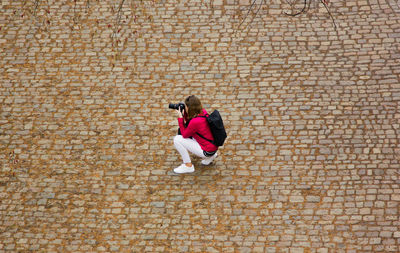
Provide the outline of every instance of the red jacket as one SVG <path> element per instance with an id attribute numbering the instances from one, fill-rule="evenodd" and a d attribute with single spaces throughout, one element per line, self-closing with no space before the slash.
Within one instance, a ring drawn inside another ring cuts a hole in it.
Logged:
<path id="1" fill-rule="evenodd" d="M 196 117 L 192 119 L 191 120 L 187 128 L 185 128 L 184 123 L 184 119 L 182 118 L 178 118 L 179 125 L 181 133 L 183 137 L 184 138 L 188 138 L 192 137 L 199 143 L 203 151 L 211 152 L 215 151 L 219 148 L 218 147 L 196 134 L 197 133 L 201 134 L 201 135 L 210 140 L 214 140 L 209 126 L 207 121 L 206 118 L 200 117 Z M 204 111 L 197 116 L 205 116 L 207 113 L 205 109 L 202 110 Z"/>

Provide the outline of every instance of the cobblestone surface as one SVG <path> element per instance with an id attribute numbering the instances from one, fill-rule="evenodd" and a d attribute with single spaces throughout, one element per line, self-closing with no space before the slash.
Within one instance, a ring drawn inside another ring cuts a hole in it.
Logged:
<path id="1" fill-rule="evenodd" d="M 331 1 L 330 9 L 338 26 L 337 32 L 323 5 L 312 5 L 309 13 L 292 18 L 283 13 L 289 11 L 286 1 L 270 1 L 251 22 L 253 11 L 238 30 L 237 27 L 246 14 L 250 1 L 218 0 L 212 1 L 126 1 L 118 13 L 119 1 L 24 1 L 2 0 L 0 14 L 0 160 L 0 252 L 282 252 L 295 253 L 318 252 L 400 252 L 400 146 L 400 9 L 396 0 Z M 229 137 L 215 163 L 207 168 L 194 159 L 196 173 L 188 175 L 174 175 L 171 170 L 181 163 L 172 141 L 177 129 L 175 113 L 167 108 L 168 103 L 180 101 L 189 94 L 199 95 L 208 110 L 219 109 L 224 118 Z"/>

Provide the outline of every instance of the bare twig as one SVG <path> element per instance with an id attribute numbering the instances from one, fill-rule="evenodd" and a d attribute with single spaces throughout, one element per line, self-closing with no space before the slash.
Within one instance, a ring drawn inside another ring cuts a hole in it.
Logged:
<path id="1" fill-rule="evenodd" d="M 307 0 L 304 0 L 304 5 L 301 11 L 297 12 L 298 13 L 290 14 L 285 12 L 286 15 L 294 17 L 307 12 L 310 10 L 311 0 L 308 1 L 308 9 L 307 6 Z M 323 4 L 333 22 L 335 30 L 337 30 L 337 28 L 335 20 L 329 9 L 328 4 L 327 6 L 328 1 L 326 0 L 319 0 L 319 2 Z M 292 8 L 294 4 L 293 2 L 288 3 L 290 2 L 286 1 Z"/>
<path id="2" fill-rule="evenodd" d="M 332 15 L 325 1 L 324 0 L 320 0 L 320 1 L 324 6 L 332 20 L 335 28 L 335 30 L 337 30 L 337 26 L 336 25 L 335 20 Z"/>
<path id="3" fill-rule="evenodd" d="M 23 11 L 26 5 L 27 0 L 24 0 L 22 4 L 22 9 Z"/>
<path id="4" fill-rule="evenodd" d="M 286 15 L 293 16 L 293 17 L 301 14 L 305 12 L 306 12 L 307 4 L 307 0 L 304 0 L 304 4 L 303 9 L 299 12 L 294 14 L 290 14 L 285 12 Z"/>
<path id="5" fill-rule="evenodd" d="M 117 37 L 117 35 L 120 31 L 121 29 L 119 28 L 122 14 L 121 15 L 123 5 L 124 5 L 125 0 L 121 0 L 119 5 L 115 22 L 114 27 L 113 33 L 111 35 L 112 43 L 113 47 L 115 42 L 116 53 L 114 56 L 114 60 L 116 60 L 119 58 L 120 54 L 118 47 L 120 45 L 118 45 L 120 41 Z M 115 37 L 117 39 L 114 41 Z"/>
<path id="6" fill-rule="evenodd" d="M 114 30 L 111 36 L 112 36 L 112 38 L 116 37 L 116 35 L 118 31 L 118 27 L 120 24 L 121 16 L 121 12 L 123 5 L 125 1 L 126 0 L 121 0 L 117 13 L 117 16 L 115 21 Z"/>
<path id="7" fill-rule="evenodd" d="M 39 5 L 39 1 L 41 0 L 35 0 L 34 9 L 33 15 L 36 17 L 37 10 Z"/>
<path id="8" fill-rule="evenodd" d="M 247 13 L 246 15 L 240 24 L 239 23 L 238 30 L 240 27 L 244 22 L 247 18 L 250 12 L 254 6 L 257 0 L 254 0 L 249 8 Z M 264 0 L 261 0 L 260 6 L 261 6 Z M 258 14 L 258 11 L 257 12 Z M 254 17 L 253 18 L 254 20 Z"/>
<path id="9" fill-rule="evenodd" d="M 77 0 L 74 0 L 74 18 L 73 19 L 75 25 L 77 23 L 76 8 L 76 4 Z"/>
<path id="10" fill-rule="evenodd" d="M 311 1 L 308 2 L 308 7 L 306 12 L 308 12 L 310 9 L 311 5 Z"/>
<path id="11" fill-rule="evenodd" d="M 125 1 L 126 0 L 121 0 L 117 14 L 116 25 L 119 25 L 121 18 L 121 12 L 123 5 Z"/>
<path id="12" fill-rule="evenodd" d="M 251 24 L 255 18 L 258 14 L 263 4 L 266 0 L 261 0 L 261 1 L 257 10 L 255 14 L 250 22 Z"/>

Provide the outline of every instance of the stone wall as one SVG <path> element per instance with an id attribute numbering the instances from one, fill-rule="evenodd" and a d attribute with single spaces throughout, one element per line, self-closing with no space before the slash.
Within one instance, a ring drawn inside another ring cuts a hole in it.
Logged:
<path id="1" fill-rule="evenodd" d="M 321 3 L 313 2 L 307 13 L 294 17 L 286 16 L 292 11 L 285 0 L 267 0 L 256 15 L 260 0 L 248 11 L 253 1 L 240 0 L 136 1 L 112 1 L 80 0 L 16 1 L 2 0 L 0 14 L 0 251 L 73 252 L 398 252 L 400 241 L 399 205 L 400 51 L 400 9 L 395 0 L 330 1 L 329 6 L 338 29 Z M 229 136 L 215 163 L 206 168 L 194 157 L 196 173 L 187 175 L 174 175 L 171 170 L 182 162 L 171 141 L 177 130 L 176 113 L 168 109 L 168 103 L 181 101 L 191 94 L 199 95 L 205 109 L 221 111 Z M 298 1 L 297 10 L 302 8 L 302 1 Z"/>

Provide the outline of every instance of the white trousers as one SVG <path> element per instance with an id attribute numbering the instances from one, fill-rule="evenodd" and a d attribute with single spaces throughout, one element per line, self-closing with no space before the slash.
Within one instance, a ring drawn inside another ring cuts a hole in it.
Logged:
<path id="1" fill-rule="evenodd" d="M 204 154 L 199 143 L 194 139 L 190 138 L 185 138 L 184 139 L 182 135 L 176 135 L 174 138 L 174 144 L 177 150 L 180 154 L 182 157 L 183 163 L 191 163 L 191 161 L 189 153 L 190 152 L 201 158 L 207 158 Z"/>

